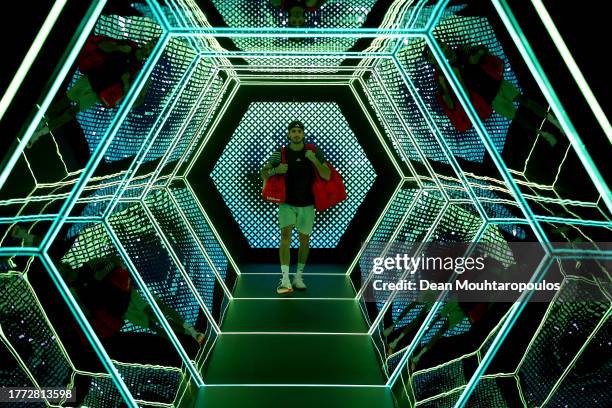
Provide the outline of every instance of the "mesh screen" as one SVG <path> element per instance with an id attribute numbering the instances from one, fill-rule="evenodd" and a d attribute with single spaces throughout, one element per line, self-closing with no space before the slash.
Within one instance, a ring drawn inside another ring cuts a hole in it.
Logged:
<path id="1" fill-rule="evenodd" d="M 275 7 L 267 0 L 241 0 L 231 2 L 212 0 L 227 25 L 233 27 L 288 27 L 288 17 L 287 12 Z M 312 53 L 326 51 L 345 52 L 356 42 L 356 38 L 310 38 L 306 36 L 297 40 L 281 37 L 270 39 L 255 36 L 233 39 L 238 49 L 245 51 L 274 51 L 291 52 L 307 50 Z M 355 1 L 343 0 L 325 2 L 317 11 L 305 13 L 305 27 L 312 28 L 357 28 L 363 25 L 371 8 L 374 4 L 375 0 L 359 0 Z M 322 64 L 337 66 L 342 58 L 336 60 L 320 60 Z M 257 64 L 276 65 L 276 59 L 257 60 Z M 286 61 L 291 65 L 291 61 Z"/>
<path id="2" fill-rule="evenodd" d="M 163 233 L 173 249 L 187 274 L 192 281 L 199 294 L 204 300 L 209 311 L 212 310 L 213 296 L 213 292 L 215 284 L 215 276 L 213 271 L 196 244 L 194 240 L 169 197 L 168 191 L 162 191 L 154 194 L 151 194 L 147 197 L 146 204 L 151 211 L 155 220 L 160 226 Z"/>
<path id="3" fill-rule="evenodd" d="M 518 373 L 521 383 L 521 387 L 525 398 L 529 404 L 537 405 L 543 402 L 555 383 L 590 336 L 598 322 L 610 307 L 609 303 L 596 302 L 599 297 L 597 288 L 593 285 L 579 281 L 571 280 L 565 282 L 556 301 L 551 305 L 531 348 L 526 353 L 524 362 L 521 366 Z M 593 395 L 593 398 L 604 398 L 611 395 L 609 391 L 599 390 L 605 393 L 598 395 Z M 578 302 L 574 301 L 579 295 L 585 302 Z"/>
<path id="4" fill-rule="evenodd" d="M 67 356 L 58 341 L 56 335 L 50 328 L 50 324 L 43 313 L 31 287 L 27 281 L 25 275 L 1 274 L 0 279 L 2 298 L 0 302 L 0 321 L 3 341 L 9 343 L 31 375 L 40 387 L 54 387 L 61 388 L 67 385 L 72 370 Z"/>
<path id="5" fill-rule="evenodd" d="M 215 267 L 222 277 L 225 279 L 227 275 L 228 260 L 211 229 L 199 208 L 196 199 L 189 189 L 174 186 L 169 189 L 173 196 L 179 204 L 181 210 L 188 220 L 191 226 L 196 232 L 208 255 L 212 260 Z"/>
<path id="6" fill-rule="evenodd" d="M 286 125 L 295 118 L 300 118 L 305 125 L 306 142 L 315 144 L 323 153 L 325 157 L 338 171 L 344 179 L 348 198 L 341 204 L 317 215 L 310 243 L 312 248 L 334 248 L 375 180 L 376 174 L 338 106 L 332 102 L 292 103 L 254 102 L 249 107 L 214 168 L 211 177 L 252 248 L 277 248 L 280 241 L 276 205 L 262 201 L 260 170 L 273 152 L 286 140 Z M 300 245 L 295 234 L 292 241 L 292 248 Z"/>

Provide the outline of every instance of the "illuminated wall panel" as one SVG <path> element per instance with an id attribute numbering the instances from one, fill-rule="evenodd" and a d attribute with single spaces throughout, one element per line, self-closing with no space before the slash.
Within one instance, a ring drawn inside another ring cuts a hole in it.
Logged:
<path id="1" fill-rule="evenodd" d="M 216 186 L 252 248 L 278 248 L 281 233 L 278 226 L 277 205 L 264 202 L 261 197 L 262 182 L 258 173 L 272 152 L 286 143 L 287 126 L 291 120 L 300 119 L 305 125 L 306 143 L 313 143 L 321 149 L 327 159 L 337 169 L 344 179 L 348 198 L 338 206 L 317 215 L 311 241 L 311 248 L 334 248 L 337 244 L 374 181 L 376 174 L 345 118 L 336 104 L 331 102 L 294 102 L 290 103 L 254 102 L 249 107 L 214 168 L 211 176 Z M 297 234 L 293 235 L 292 247 L 298 247 Z"/>

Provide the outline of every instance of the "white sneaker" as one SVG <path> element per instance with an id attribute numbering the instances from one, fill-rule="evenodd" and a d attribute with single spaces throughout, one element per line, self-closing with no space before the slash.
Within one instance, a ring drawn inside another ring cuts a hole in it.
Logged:
<path id="1" fill-rule="evenodd" d="M 297 274 L 294 276 L 293 283 L 293 287 L 295 287 L 295 289 L 301 290 L 305 290 L 307 287 L 303 281 L 302 275 L 301 274 Z"/>
<path id="2" fill-rule="evenodd" d="M 286 277 L 281 278 L 279 285 L 277 288 L 277 293 L 280 294 L 285 294 L 292 293 L 293 289 L 290 281 L 288 276 L 284 276 Z"/>

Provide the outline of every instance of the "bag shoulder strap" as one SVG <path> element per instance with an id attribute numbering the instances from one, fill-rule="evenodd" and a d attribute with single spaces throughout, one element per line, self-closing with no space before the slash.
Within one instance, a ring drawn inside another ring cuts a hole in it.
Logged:
<path id="1" fill-rule="evenodd" d="M 304 148 L 308 150 L 313 150 L 311 151 L 316 152 L 317 149 L 315 145 L 308 143 L 310 144 L 306 144 L 305 143 Z"/>
<path id="2" fill-rule="evenodd" d="M 281 162 L 282 164 L 286 164 L 286 148 L 287 147 L 283 146 L 281 148 Z"/>

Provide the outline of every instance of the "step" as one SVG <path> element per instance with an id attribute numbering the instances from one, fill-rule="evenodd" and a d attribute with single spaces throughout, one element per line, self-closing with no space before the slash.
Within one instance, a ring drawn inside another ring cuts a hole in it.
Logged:
<path id="1" fill-rule="evenodd" d="M 245 385 L 262 384 L 284 384 L 297 385 L 312 384 L 335 385 L 385 385 L 386 379 L 381 369 L 381 362 L 368 335 L 353 335 L 269 334 L 220 334 L 206 365 L 204 382 L 208 384 L 241 384 Z"/>
<path id="2" fill-rule="evenodd" d="M 355 298 L 355 291 L 348 276 L 341 274 L 333 275 L 304 273 L 304 280 L 307 285 L 307 290 L 303 291 L 296 290 L 290 295 L 285 295 L 281 296 L 276 293 L 276 288 L 279 282 L 280 274 L 275 269 L 275 273 L 244 273 L 238 276 L 233 293 L 234 298 L 268 298 L 272 299 L 291 298 L 324 298 L 333 299 L 337 298 L 346 299 L 351 299 Z M 278 269 L 278 265 L 274 268 Z"/>
<path id="3" fill-rule="evenodd" d="M 339 264 L 327 264 L 317 263 L 315 264 L 307 264 L 306 269 L 306 273 L 312 273 L 332 275 L 345 275 L 349 266 L 345 265 Z M 254 264 L 243 264 L 239 266 L 240 272 L 243 274 L 276 274 L 280 275 L 280 267 L 278 263 L 268 263 Z M 291 266 L 291 272 L 293 273 L 296 267 L 295 264 Z"/>
<path id="4" fill-rule="evenodd" d="M 282 332 L 329 333 L 367 333 L 368 328 L 363 319 L 358 302 L 353 300 L 290 299 L 254 300 L 234 299 L 229 305 L 221 328 L 222 332 Z"/>
<path id="5" fill-rule="evenodd" d="M 203 388 L 195 406 L 211 408 L 243 407 L 256 408 L 310 408 L 314 407 L 327 408 L 394 408 L 393 399 L 390 390 L 385 387 L 299 387 L 287 386 L 283 387 L 215 386 Z"/>

